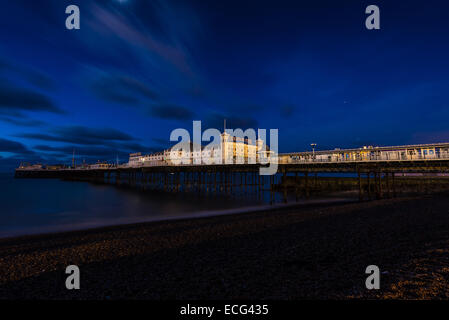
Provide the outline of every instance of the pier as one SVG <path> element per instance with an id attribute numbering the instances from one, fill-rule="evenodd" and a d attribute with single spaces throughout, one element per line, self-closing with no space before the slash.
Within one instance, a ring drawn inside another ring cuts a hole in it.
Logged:
<path id="1" fill-rule="evenodd" d="M 260 164 L 191 165 L 172 165 L 129 167 L 90 168 L 34 169 L 18 168 L 15 172 L 15 178 L 52 178 L 76 181 L 83 181 L 138 188 L 145 190 L 157 190 L 174 193 L 179 192 L 188 192 L 206 195 L 220 195 L 261 198 L 263 193 L 270 193 L 270 203 L 275 202 L 275 192 L 283 195 L 282 201 L 286 202 L 289 194 L 294 194 L 296 200 L 309 197 L 312 191 L 325 184 L 316 182 L 322 176 L 328 174 L 353 174 L 352 183 L 358 191 L 359 200 L 378 199 L 397 196 L 401 191 L 403 187 L 412 185 L 416 191 L 430 191 L 436 188 L 448 188 L 449 177 L 443 176 L 449 173 L 449 159 L 377 160 L 345 161 L 335 162 L 301 162 L 279 163 L 276 175 L 259 175 Z M 336 177 L 327 180 L 327 185 L 336 184 L 343 178 Z"/>

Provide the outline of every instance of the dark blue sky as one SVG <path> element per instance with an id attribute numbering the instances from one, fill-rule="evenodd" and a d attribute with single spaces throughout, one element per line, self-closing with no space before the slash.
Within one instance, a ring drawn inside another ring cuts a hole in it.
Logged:
<path id="1" fill-rule="evenodd" d="M 318 142 L 318 149 L 372 145 L 387 145 L 449 141 L 449 58 L 449 5 L 444 1 L 320 1 L 238 1 L 71 0 L 1 1 L 0 23 L 0 170 L 16 167 L 21 160 L 70 163 L 72 149 L 76 149 L 79 161 L 115 160 L 117 153 L 124 162 L 128 152 L 158 150 L 167 146 L 170 132 L 179 127 L 190 129 L 194 120 L 202 120 L 204 126 L 221 128 L 224 117 L 232 127 L 279 128 L 280 152 L 308 150 L 310 142 Z M 371 4 L 379 5 L 381 12 L 381 31 L 365 29 L 365 7 Z M 81 13 L 81 30 L 65 29 L 65 7 L 71 4 L 79 5 Z"/>

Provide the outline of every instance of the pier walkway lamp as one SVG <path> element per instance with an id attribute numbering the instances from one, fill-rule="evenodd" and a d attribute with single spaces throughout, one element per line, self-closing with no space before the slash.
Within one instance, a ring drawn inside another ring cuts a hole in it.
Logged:
<path id="1" fill-rule="evenodd" d="M 315 159 L 315 149 L 317 145 L 316 143 L 312 143 L 310 144 L 312 148 L 312 159 Z"/>

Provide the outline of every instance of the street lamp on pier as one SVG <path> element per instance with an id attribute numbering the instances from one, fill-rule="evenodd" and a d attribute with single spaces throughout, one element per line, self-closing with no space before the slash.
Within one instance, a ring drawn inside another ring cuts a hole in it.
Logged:
<path id="1" fill-rule="evenodd" d="M 312 159 L 315 159 L 315 148 L 317 145 L 316 143 L 312 143 L 310 144 L 312 148 Z"/>

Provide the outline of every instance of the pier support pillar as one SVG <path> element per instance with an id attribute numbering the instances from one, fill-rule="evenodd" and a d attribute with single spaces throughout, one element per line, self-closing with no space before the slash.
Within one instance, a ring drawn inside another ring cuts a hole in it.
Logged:
<path id="1" fill-rule="evenodd" d="M 371 177 L 371 172 L 368 171 L 367 174 L 367 189 L 368 199 L 371 200 L 371 182 L 370 175 Z"/>
<path id="2" fill-rule="evenodd" d="M 382 171 L 379 171 L 379 198 L 382 199 L 383 197 L 382 179 Z"/>
<path id="3" fill-rule="evenodd" d="M 393 197 L 395 198 L 397 197 L 396 190 L 395 175 L 394 171 L 392 174 L 392 183 L 393 193 Z"/>
<path id="4" fill-rule="evenodd" d="M 287 197 L 287 179 L 286 170 L 284 170 L 283 173 L 282 183 L 283 195 L 283 202 L 286 203 L 288 202 Z"/>
<path id="5" fill-rule="evenodd" d="M 362 201 L 363 199 L 363 193 L 362 182 L 361 173 L 359 169 L 358 171 L 358 180 L 359 196 L 359 201 Z"/>
<path id="6" fill-rule="evenodd" d="M 306 199 L 309 199 L 309 189 L 308 176 L 308 172 L 306 172 L 304 173 L 305 185 L 305 195 Z"/>

